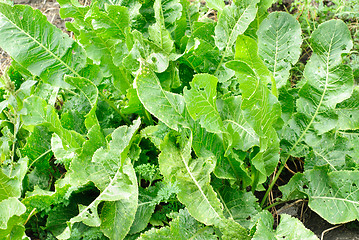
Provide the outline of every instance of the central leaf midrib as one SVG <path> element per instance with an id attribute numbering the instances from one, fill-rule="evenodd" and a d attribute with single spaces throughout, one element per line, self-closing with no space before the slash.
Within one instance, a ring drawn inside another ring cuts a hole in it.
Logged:
<path id="1" fill-rule="evenodd" d="M 1 13 L 2 16 L 4 16 L 4 18 L 8 20 L 8 22 L 12 24 L 14 27 L 27 36 L 43 49 L 48 53 L 51 55 L 58 61 L 68 69 L 74 74 L 79 77 L 81 76 L 73 69 L 67 64 L 58 56 L 56 55 L 49 49 L 35 38 L 25 31 L 18 26 L 6 16 L 5 15 Z M 73 42 L 70 48 L 69 47 L 65 53 L 70 50 L 75 42 Z"/>
<path id="2" fill-rule="evenodd" d="M 204 199 L 208 204 L 213 212 L 218 216 L 216 217 L 220 218 L 219 214 L 217 212 L 213 207 L 204 193 L 201 187 L 197 181 L 192 174 L 191 170 L 190 170 L 188 165 L 187 165 L 186 161 L 181 153 L 180 152 L 181 159 L 190 177 L 200 192 Z"/>
<path id="3" fill-rule="evenodd" d="M 316 110 L 314 114 L 309 123 L 301 135 L 290 150 L 288 151 L 289 155 L 299 143 L 302 139 L 313 123 L 315 119 L 319 112 L 319 110 L 323 102 L 325 94 L 326 94 L 329 78 L 329 59 L 331 51 L 333 39 L 334 37 L 334 32 L 333 34 L 330 43 L 328 52 L 327 56 L 326 67 L 326 79 L 324 88 L 323 93 L 320 100 Z"/>

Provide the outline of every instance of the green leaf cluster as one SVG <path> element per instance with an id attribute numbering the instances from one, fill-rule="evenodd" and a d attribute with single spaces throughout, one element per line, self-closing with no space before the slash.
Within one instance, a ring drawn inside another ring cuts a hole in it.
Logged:
<path id="1" fill-rule="evenodd" d="M 358 220 L 359 153 L 356 147 L 359 142 L 359 93 L 350 64 L 344 61 L 354 45 L 347 24 L 338 19 L 327 21 L 318 26 L 307 41 L 313 53 L 304 68 L 300 81 L 293 81 L 293 69 L 301 56 L 303 40 L 301 25 L 290 13 L 266 11 L 273 2 L 269 0 L 234 0 L 232 4 L 211 0 L 204 5 L 197 1 L 176 0 L 122 1 L 95 0 L 88 5 L 82 5 L 76 0 L 59 0 L 61 17 L 74 19 L 66 24 L 71 37 L 48 22 L 40 11 L 27 6 L 0 3 L 0 47 L 10 54 L 14 63 L 0 78 L 0 239 L 224 239 L 318 239 L 299 220 L 283 213 L 275 230 L 273 216 L 268 211 L 268 196 L 288 163 L 299 159 L 304 162 L 303 171 L 297 173 L 280 189 L 282 196 L 275 204 L 300 198 L 307 199 L 310 208 L 333 225 Z M 207 17 L 211 11 L 217 13 L 214 20 Z"/>

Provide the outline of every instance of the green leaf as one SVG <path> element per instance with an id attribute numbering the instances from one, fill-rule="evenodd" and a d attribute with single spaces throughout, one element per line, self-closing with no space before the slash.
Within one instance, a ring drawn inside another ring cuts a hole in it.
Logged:
<path id="1" fill-rule="evenodd" d="M 217 198 L 216 194 L 210 184 L 210 175 L 214 168 L 214 164 L 212 159 L 206 159 L 202 158 L 194 159 L 191 158 L 191 152 L 192 136 L 188 139 L 185 137 L 178 136 L 175 132 L 170 132 L 165 138 L 160 147 L 161 153 L 159 157 L 159 166 L 162 174 L 167 182 L 173 182 L 177 181 L 180 191 L 178 194 L 178 199 L 185 205 L 192 216 L 199 221 L 208 225 L 214 224 L 223 218 L 222 208 L 221 204 Z"/>
<path id="2" fill-rule="evenodd" d="M 78 89 L 85 97 L 90 104 L 91 106 L 91 110 L 87 114 L 85 117 L 85 125 L 87 129 L 89 129 L 93 126 L 99 124 L 96 115 L 96 109 L 98 101 L 98 95 L 99 93 L 97 88 L 95 84 L 89 80 L 85 78 L 66 76 L 65 81 Z"/>
<path id="3" fill-rule="evenodd" d="M 168 54 L 172 52 L 174 43 L 171 36 L 169 31 L 166 28 L 165 24 L 164 13 L 162 8 L 162 4 L 161 0 L 155 0 L 153 8 L 155 13 L 156 23 L 150 26 L 149 29 L 149 38 L 161 49 L 166 53 Z M 176 15 L 173 15 L 174 19 L 176 19 Z M 173 6 L 177 6 L 179 5 L 175 5 Z"/>
<path id="4" fill-rule="evenodd" d="M 352 70 L 348 66 L 341 64 L 341 54 L 348 53 L 352 45 L 351 37 L 347 26 L 340 20 L 331 20 L 320 25 L 312 34 L 311 39 L 313 54 L 304 71 L 305 83 L 299 92 L 299 98 L 296 103 L 297 112 L 289 122 L 289 124 L 285 129 L 286 133 L 283 137 L 289 142 L 288 147 L 290 154 L 301 152 L 303 148 L 302 142 L 308 132 L 315 131 L 319 134 L 327 132 L 336 127 L 338 123 L 338 117 L 335 112 L 335 108 L 337 104 L 349 98 L 353 91 L 353 77 Z"/>
<path id="5" fill-rule="evenodd" d="M 0 47 L 10 54 L 18 63 L 29 70 L 33 75 L 38 76 L 43 80 L 55 86 L 64 87 L 70 87 L 62 79 L 65 74 L 67 74 L 79 76 L 78 72 L 85 66 L 86 61 L 86 57 L 81 47 L 68 36 L 59 29 L 47 22 L 46 18 L 39 10 L 35 10 L 28 6 L 19 5 L 11 6 L 0 2 Z"/>
<path id="6" fill-rule="evenodd" d="M 209 132 L 217 133 L 224 132 L 223 123 L 219 114 L 217 110 L 216 103 L 216 91 L 218 79 L 212 75 L 206 74 L 198 74 L 194 76 L 194 77 L 191 83 L 190 82 L 191 89 L 189 90 L 185 88 L 184 91 L 184 97 L 186 102 L 186 106 L 189 113 L 194 120 L 199 120 L 200 124 L 204 128 Z"/>
<path id="7" fill-rule="evenodd" d="M 280 217 L 280 222 L 275 231 L 273 229 L 272 231 L 274 222 L 272 215 L 266 215 L 269 217 L 266 220 L 260 219 L 259 220 L 256 227 L 256 231 L 253 237 L 254 240 L 260 240 L 281 239 L 298 240 L 303 239 L 314 240 L 318 240 L 317 236 L 312 232 L 305 227 L 298 219 L 286 214 L 282 214 Z"/>
<path id="8" fill-rule="evenodd" d="M 248 26 L 254 19 L 258 10 L 256 6 L 259 0 L 244 0 L 242 1 L 236 1 L 230 6 L 226 6 L 223 10 L 219 17 L 217 25 L 215 29 L 215 37 L 216 45 L 220 50 L 224 50 L 226 54 L 230 50 L 231 50 L 238 36 L 244 33 Z"/>
<path id="9" fill-rule="evenodd" d="M 164 227 L 159 229 L 153 228 L 146 232 L 141 234 L 139 240 L 163 240 L 168 239 L 185 240 L 189 239 L 198 240 L 203 239 L 214 240 L 219 238 L 214 234 L 214 229 L 209 227 L 205 227 L 204 225 L 197 221 L 188 213 L 187 209 L 179 211 L 176 218 L 171 221 L 168 227 Z"/>
<path id="10" fill-rule="evenodd" d="M 141 63 L 141 67 L 139 72 L 136 77 L 134 84 L 137 91 L 138 96 L 140 100 L 146 109 L 148 111 L 164 123 L 171 129 L 178 130 L 179 126 L 186 126 L 187 124 L 185 118 L 184 119 L 185 104 L 183 96 L 170 92 L 163 90 L 160 83 L 158 78 L 154 72 L 150 68 L 145 65 L 145 63 Z"/>
<path id="11" fill-rule="evenodd" d="M 265 83 L 262 82 L 260 77 L 245 63 L 238 60 L 227 62 L 226 66 L 236 71 L 237 74 L 240 80 L 240 87 L 242 94 L 242 101 L 241 108 L 245 119 L 251 126 L 260 138 L 260 151 L 252 160 L 252 162 L 256 168 L 258 170 L 265 176 L 269 175 L 274 171 L 279 159 L 279 140 L 277 134 L 274 129 L 273 125 L 281 115 L 280 105 L 276 97 L 270 92 Z"/>
<path id="12" fill-rule="evenodd" d="M 154 191 L 150 191 L 153 189 L 147 188 L 148 189 L 139 188 L 138 207 L 136 213 L 136 215 L 130 230 L 129 234 L 134 234 L 143 231 L 147 226 L 153 213 L 155 210 L 156 204 L 152 203 L 155 197 Z"/>
<path id="13" fill-rule="evenodd" d="M 225 7 L 225 2 L 222 0 L 210 0 L 206 1 L 207 6 L 212 9 L 214 9 L 218 11 L 218 13 L 222 13 L 222 12 Z"/>
<path id="14" fill-rule="evenodd" d="M 320 166 L 329 165 L 330 170 L 333 171 L 344 170 L 347 166 L 347 159 L 348 155 L 351 155 L 354 150 L 350 145 L 350 141 L 346 138 L 341 136 L 334 133 L 327 133 L 320 136 L 317 136 L 312 133 L 307 133 L 306 138 L 306 144 L 310 145 L 311 149 L 309 153 L 306 157 L 305 165 L 305 169 L 311 169 L 316 166 Z"/>
<path id="15" fill-rule="evenodd" d="M 11 197 L 1 201 L 0 204 L 0 229 L 7 229 L 8 226 L 7 225 L 8 222 L 11 217 L 16 215 L 19 216 L 26 212 L 26 208 L 17 198 L 13 197 Z"/>
<path id="16" fill-rule="evenodd" d="M 283 199 L 294 199 L 298 197 L 306 196 L 309 200 L 308 204 L 311 209 L 323 218 L 332 224 L 336 224 L 348 222 L 358 219 L 359 200 L 359 194 L 357 190 L 359 185 L 359 171 L 342 171 L 328 172 L 328 169 L 323 168 L 305 171 L 304 173 L 297 173 L 285 186 L 279 187 L 283 194 Z"/>
<path id="17" fill-rule="evenodd" d="M 291 68 L 299 59 L 301 52 L 301 48 L 302 41 L 300 24 L 293 16 L 285 12 L 272 12 L 261 24 L 257 32 L 258 38 L 259 55 L 263 59 L 265 64 L 272 73 L 275 79 L 277 88 L 280 88 L 286 84 L 290 73 L 289 72 Z"/>
<path id="18" fill-rule="evenodd" d="M 250 192 L 242 191 L 238 189 L 234 189 L 228 186 L 221 187 L 217 192 L 221 201 L 224 206 L 224 215 L 228 218 L 232 219 L 244 227 L 248 229 L 250 226 L 250 221 L 247 220 L 252 218 L 260 211 L 260 207 L 255 196 Z"/>
<path id="19" fill-rule="evenodd" d="M 40 98 L 35 96 L 31 96 L 24 101 L 24 107 L 27 111 L 27 114 L 22 117 L 23 121 L 25 125 L 32 125 L 36 126 L 39 125 L 43 125 L 49 128 L 49 130 L 54 132 L 61 138 L 63 145 L 64 149 L 72 149 L 75 151 L 80 149 L 84 139 L 81 135 L 74 131 L 63 128 L 59 119 L 58 115 L 53 107 L 49 105 L 47 105 L 46 101 Z"/>
<path id="20" fill-rule="evenodd" d="M 227 131 L 231 137 L 231 147 L 239 150 L 246 151 L 254 146 L 259 146 L 259 137 L 253 129 L 247 122 L 244 117 L 241 108 L 242 100 L 241 96 L 236 96 L 234 97 L 230 97 L 220 101 L 217 101 L 217 105 L 221 115 L 222 115 L 222 119 L 226 119 L 223 122 L 226 127 Z"/>
<path id="21" fill-rule="evenodd" d="M 30 240 L 30 238 L 26 236 L 25 231 L 25 227 L 20 222 L 23 220 L 19 217 L 15 216 L 9 219 L 7 226 L 7 229 L 3 230 L 4 229 L 0 229 L 0 239 L 17 239 Z"/>
<path id="22" fill-rule="evenodd" d="M 27 158 L 24 158 L 19 160 L 16 164 L 13 164 L 8 167 L 3 166 L 0 170 L 0 201 L 2 201 L 6 199 L 11 197 L 20 198 L 22 189 L 22 182 L 24 178 L 28 168 L 27 167 L 28 162 Z"/>
<path id="23" fill-rule="evenodd" d="M 359 88 L 355 87 L 353 93 L 350 98 L 349 98 L 338 104 L 337 103 L 336 112 L 338 115 L 338 129 L 343 130 L 351 130 L 358 129 L 359 127 Z"/>
<path id="24" fill-rule="evenodd" d="M 261 80 L 264 84 L 272 82 L 273 75 L 272 74 L 258 55 L 258 47 L 256 41 L 251 38 L 244 35 L 239 35 L 236 42 L 235 55 L 235 59 L 247 63 L 256 74 Z"/>
<path id="25" fill-rule="evenodd" d="M 276 97 L 272 95 L 267 87 L 255 73 L 246 63 L 237 60 L 226 63 L 226 66 L 234 70 L 239 74 L 240 78 L 240 88 L 242 92 L 242 101 L 241 108 L 244 116 L 248 123 L 252 126 L 254 130 L 260 137 L 264 137 L 270 133 L 273 124 L 281 114 L 280 105 Z"/>
<path id="26" fill-rule="evenodd" d="M 26 145 L 21 150 L 22 154 L 29 158 L 29 164 L 38 167 L 38 168 L 46 170 L 50 168 L 49 161 L 53 154 L 51 152 L 51 134 L 46 127 L 42 126 L 36 126 L 31 134 L 27 139 Z"/>
<path id="27" fill-rule="evenodd" d="M 68 223 L 70 227 L 77 222 L 82 222 L 89 226 L 100 227 L 101 231 L 108 237 L 112 239 L 123 239 L 129 231 L 136 214 L 138 195 L 137 179 L 132 165 L 130 161 L 127 157 L 130 144 L 135 133 L 139 129 L 140 121 L 138 120 L 131 127 L 123 126 L 116 129 L 111 135 L 112 140 L 109 144 L 109 148 L 105 149 L 101 148 L 96 151 L 92 158 L 92 164 L 88 165 L 90 175 L 90 179 L 100 191 L 100 195 L 87 206 L 79 205 L 79 214 L 75 217 L 71 218 Z M 68 226 L 61 235 L 57 236 L 60 239 L 68 239 L 70 236 L 70 229 Z M 101 202 L 104 202 L 101 211 L 101 215 L 98 217 L 98 207 Z"/>
<path id="28" fill-rule="evenodd" d="M 220 57 L 219 51 L 215 44 L 214 38 L 215 24 L 213 23 L 203 23 L 195 22 L 192 29 L 192 35 L 188 40 L 184 54 L 181 56 L 180 60 L 186 64 L 198 73 L 210 73 L 215 71 L 220 61 Z"/>

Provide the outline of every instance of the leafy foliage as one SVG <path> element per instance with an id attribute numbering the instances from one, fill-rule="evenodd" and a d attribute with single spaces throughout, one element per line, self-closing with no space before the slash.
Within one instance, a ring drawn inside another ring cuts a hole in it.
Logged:
<path id="1" fill-rule="evenodd" d="M 359 153 L 356 146 L 359 142 L 357 69 L 356 54 L 351 48 L 358 49 L 356 37 L 353 42 L 347 23 L 339 19 L 325 21 L 309 31 L 288 12 L 267 12 L 273 0 L 235 0 L 230 4 L 215 0 L 209 0 L 206 4 L 187 0 L 112 1 L 96 0 L 85 6 L 74 0 L 59 0 L 61 17 L 74 19 L 66 24 L 72 38 L 48 22 L 41 12 L 30 7 L 0 2 L 0 45 L 13 59 L 12 65 L 0 78 L 0 239 L 224 239 L 318 239 L 299 220 L 284 214 L 275 230 L 273 216 L 266 209 L 271 208 L 268 197 L 289 161 L 303 161 L 304 167 L 279 188 L 283 196 L 276 201 L 290 201 L 300 198 L 308 199 L 309 207 L 333 225 L 358 220 Z M 300 56 L 306 48 L 313 50 L 309 60 L 305 62 Z M 302 68 L 303 76 L 292 76 Z M 214 20 L 207 17 L 215 12 Z"/>

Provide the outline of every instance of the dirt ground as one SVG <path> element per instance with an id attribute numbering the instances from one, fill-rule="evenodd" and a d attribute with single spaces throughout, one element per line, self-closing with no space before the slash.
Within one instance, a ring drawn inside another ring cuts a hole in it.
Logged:
<path id="1" fill-rule="evenodd" d="M 283 206 L 276 211 L 282 213 L 286 213 L 295 217 L 299 218 L 304 223 L 306 227 L 313 231 L 320 239 L 327 240 L 359 240 L 359 230 L 358 228 L 359 224 L 354 224 L 350 223 L 345 225 L 337 225 L 335 226 L 330 224 L 324 220 L 315 213 L 309 210 L 303 202 L 299 202 L 295 204 L 290 204 Z M 48 21 L 64 31 L 66 30 L 65 25 L 65 21 L 60 18 L 59 13 L 59 4 L 54 0 L 14 0 L 15 4 L 26 4 L 38 9 L 47 16 Z M 11 62 L 11 58 L 0 48 L 0 76 L 2 73 Z M 303 205 L 306 208 L 303 211 Z M 351 226 L 356 225 L 356 228 Z M 67 21 L 71 21 L 68 18 Z"/>

